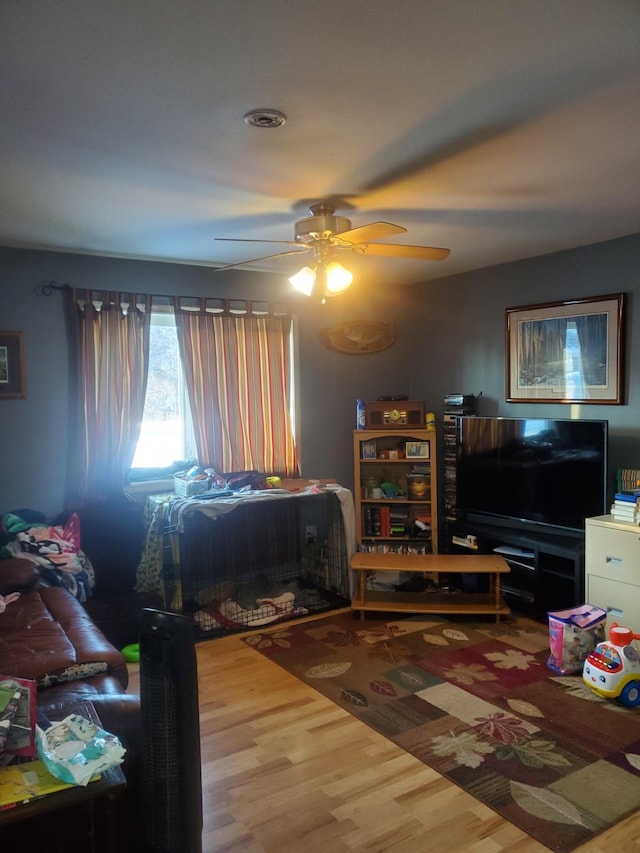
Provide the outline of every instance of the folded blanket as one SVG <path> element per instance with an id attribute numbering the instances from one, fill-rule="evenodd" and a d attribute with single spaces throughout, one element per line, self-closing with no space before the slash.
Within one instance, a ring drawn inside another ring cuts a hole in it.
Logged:
<path id="1" fill-rule="evenodd" d="M 80 547 L 80 524 L 78 515 L 74 512 L 64 526 L 51 526 L 44 524 L 34 524 L 29 526 L 25 520 L 13 514 L 7 514 L 3 520 L 5 530 L 14 537 L 3 549 L 3 556 L 27 559 L 39 565 L 41 577 L 51 585 L 64 586 L 80 601 L 84 601 L 90 596 L 95 580 L 93 569 L 90 562 Z"/>

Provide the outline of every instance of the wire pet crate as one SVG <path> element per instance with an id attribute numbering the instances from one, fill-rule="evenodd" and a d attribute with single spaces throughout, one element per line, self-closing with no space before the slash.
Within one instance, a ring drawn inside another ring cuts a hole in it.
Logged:
<path id="1" fill-rule="evenodd" d="M 248 503 L 216 519 L 195 510 L 184 517 L 183 531 L 179 535 L 179 565 L 166 578 L 172 589 L 166 591 L 166 600 L 173 600 L 173 609 L 192 616 L 201 637 L 266 625 L 285 619 L 349 605 L 349 565 L 340 501 L 334 493 L 323 493 L 293 496 L 289 499 Z"/>

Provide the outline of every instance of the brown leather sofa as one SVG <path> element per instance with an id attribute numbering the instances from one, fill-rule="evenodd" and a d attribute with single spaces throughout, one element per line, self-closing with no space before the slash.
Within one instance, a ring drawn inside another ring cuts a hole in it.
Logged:
<path id="1" fill-rule="evenodd" d="M 2 673 L 35 680 L 41 690 L 55 688 L 63 694 L 77 681 L 86 682 L 86 693 L 122 693 L 126 691 L 128 676 L 126 663 L 122 655 L 93 623 L 85 608 L 64 588 L 41 585 L 38 565 L 21 558 L 0 561 L 0 595 L 20 591 L 20 599 L 8 605 L 0 620 L 0 662 Z"/>
<path id="2" fill-rule="evenodd" d="M 38 566 L 25 559 L 0 559 L 0 596 L 20 591 L 20 599 L 8 605 L 0 617 L 0 675 L 33 679 L 37 684 L 38 713 L 51 720 L 58 719 L 72 703 L 85 699 L 92 702 L 104 728 L 118 736 L 127 751 L 123 768 L 127 781 L 127 791 L 117 802 L 114 820 L 117 826 L 119 852 L 144 850 L 138 814 L 139 794 L 140 705 L 138 696 L 127 694 L 128 672 L 124 658 L 92 621 L 84 607 L 62 587 L 46 587 L 41 583 Z M 87 845 L 88 817 L 65 809 L 25 823 L 16 823 L 2 828 L 2 842 L 8 844 L 13 831 L 21 849 L 41 849 L 42 839 L 47 838 L 47 850 L 74 853 L 90 849 L 101 850 L 99 837 L 92 839 L 93 848 Z"/>

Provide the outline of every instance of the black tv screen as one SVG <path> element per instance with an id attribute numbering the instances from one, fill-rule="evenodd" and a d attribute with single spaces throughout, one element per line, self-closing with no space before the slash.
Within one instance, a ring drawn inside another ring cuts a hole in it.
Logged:
<path id="1" fill-rule="evenodd" d="M 473 416 L 459 418 L 456 454 L 456 501 L 458 510 L 468 516 L 477 514 L 538 525 L 547 525 L 573 530 L 584 530 L 584 518 L 607 513 L 607 470 L 608 422 L 601 420 L 571 420 L 532 418 L 490 418 Z"/>

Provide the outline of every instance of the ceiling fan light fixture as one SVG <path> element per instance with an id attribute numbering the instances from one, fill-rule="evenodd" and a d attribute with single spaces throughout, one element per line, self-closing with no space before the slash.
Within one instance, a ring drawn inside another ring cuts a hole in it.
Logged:
<path id="1" fill-rule="evenodd" d="M 442 261 L 450 254 L 450 250 L 446 248 L 375 242 L 381 238 L 407 232 L 405 227 L 384 221 L 378 221 L 353 228 L 350 219 L 336 215 L 333 203 L 327 201 L 309 205 L 312 216 L 297 221 L 294 225 L 294 240 L 252 240 L 240 238 L 214 238 L 220 240 L 240 242 L 279 243 L 284 247 L 295 245 L 296 249 L 287 249 L 247 261 L 225 265 L 217 268 L 223 270 L 280 257 L 311 252 L 316 264 L 315 268 L 305 268 L 288 279 L 300 292 L 310 295 L 319 277 L 322 299 L 340 294 L 349 287 L 353 279 L 353 275 L 339 263 L 330 259 L 344 252 L 350 252 L 356 255 L 382 256 L 427 261 Z M 245 116 L 245 120 L 262 127 L 276 126 L 272 122 L 276 117 L 266 115 L 267 111 L 253 111 Z"/>
<path id="2" fill-rule="evenodd" d="M 289 281 L 295 289 L 307 296 L 311 296 L 316 279 L 316 270 L 310 267 L 305 266 L 287 280 Z"/>
<path id="3" fill-rule="evenodd" d="M 326 274 L 325 295 L 330 296 L 338 295 L 346 290 L 351 284 L 353 280 L 353 274 L 336 261 L 332 261 L 326 265 Z"/>

